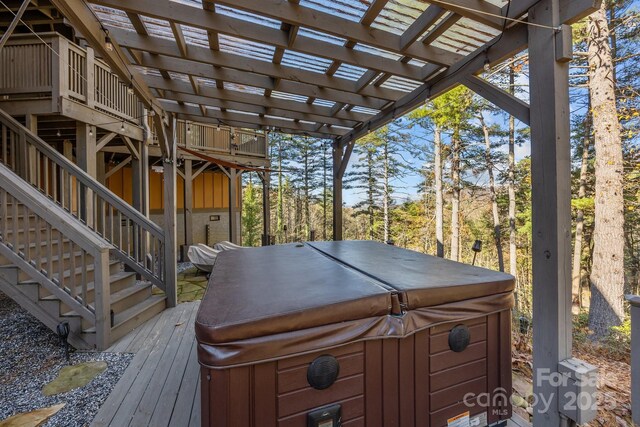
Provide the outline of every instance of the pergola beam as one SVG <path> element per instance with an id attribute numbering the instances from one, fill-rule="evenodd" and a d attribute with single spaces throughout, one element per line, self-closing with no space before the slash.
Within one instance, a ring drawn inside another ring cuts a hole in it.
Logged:
<path id="1" fill-rule="evenodd" d="M 263 109 L 263 111 L 252 111 L 267 114 L 274 110 L 285 110 L 301 114 L 299 119 L 304 120 L 318 121 L 322 118 L 331 118 L 343 123 L 330 123 L 342 126 L 353 126 L 370 118 L 370 115 L 343 111 L 337 113 L 331 108 L 271 97 L 266 97 L 256 94 L 246 93 L 224 89 L 219 89 L 209 86 L 200 86 L 197 94 L 193 89 L 191 84 L 178 80 L 169 81 L 155 76 L 145 76 L 145 81 L 150 87 L 168 91 L 197 95 L 211 99 L 206 102 L 227 101 L 236 105 L 231 109 L 239 109 L 243 106 L 249 105 Z M 317 116 L 317 119 L 310 119 L 310 115 Z M 216 107 L 220 105 L 210 104 Z"/>
<path id="2" fill-rule="evenodd" d="M 319 129 L 315 129 L 315 125 L 306 123 L 273 118 L 262 117 L 255 115 L 226 112 L 208 109 L 206 117 L 216 119 L 220 122 L 225 123 L 233 121 L 234 122 L 254 125 L 262 128 L 267 127 L 287 128 L 293 130 L 297 133 L 313 132 L 321 134 L 326 138 L 332 138 L 344 134 L 347 130 L 339 130 L 335 128 L 324 125 Z M 200 116 L 201 112 L 197 107 L 193 106 L 176 104 L 166 101 L 161 100 L 160 103 L 166 111 L 193 116 Z"/>
<path id="3" fill-rule="evenodd" d="M 357 139 L 369 132 L 378 129 L 395 118 L 399 117 L 412 110 L 429 99 L 433 98 L 459 84 L 462 79 L 468 76 L 477 74 L 483 69 L 485 60 L 489 59 L 491 64 L 497 63 L 526 48 L 527 44 L 527 30 L 525 24 L 519 24 L 505 30 L 504 34 L 496 39 L 489 52 L 486 52 L 484 47 L 479 48 L 466 59 L 437 75 L 378 114 L 368 122 L 337 140 L 341 147 L 353 140 Z"/>
<path id="4" fill-rule="evenodd" d="M 188 55 L 184 58 L 175 42 L 157 37 L 139 35 L 133 32 L 114 27 L 108 27 L 111 34 L 118 39 L 122 46 L 141 51 L 139 55 L 140 65 L 162 69 L 169 70 L 179 67 L 180 61 L 173 61 L 169 58 L 179 59 L 233 69 L 246 72 L 313 86 L 333 89 L 344 92 L 356 93 L 356 83 L 352 81 L 294 68 L 224 52 L 218 52 L 202 47 L 190 45 Z M 373 102 L 367 102 L 364 98 L 358 102 L 375 109 L 377 100 L 384 102 L 397 99 L 402 92 L 383 88 L 369 87 L 362 91 L 362 95 L 373 98 Z M 254 83 L 245 75 L 245 83 L 264 88 L 265 83 L 256 78 Z M 207 67 L 208 72 L 202 73 L 202 77 L 214 78 L 221 73 Z M 197 73 L 187 73 L 184 62 L 182 68 L 187 75 Z M 150 57 L 150 54 L 156 54 L 161 56 Z M 148 65 L 158 62 L 158 66 Z M 231 75 L 224 79 L 234 79 Z M 269 85 L 274 86 L 272 81 Z"/>
<path id="5" fill-rule="evenodd" d="M 98 4 L 126 11 L 139 13 L 159 19 L 167 20 L 171 23 L 187 25 L 208 31 L 212 31 L 285 49 L 289 49 L 310 55 L 339 60 L 364 68 L 380 68 L 380 71 L 389 72 L 409 78 L 417 78 L 421 72 L 418 66 L 399 64 L 394 60 L 361 51 L 356 51 L 321 40 L 309 37 L 296 36 L 298 24 L 289 23 L 294 29 L 290 31 L 284 31 L 219 14 L 204 13 L 194 14 L 193 7 L 175 2 L 158 2 L 151 0 L 137 0 L 133 2 L 125 0 L 95 0 Z M 460 59 L 460 55 L 442 49 L 427 47 L 421 45 L 423 49 L 428 49 L 438 53 L 436 63 L 448 65 Z M 303 7 L 286 2 L 286 6 L 301 8 Z M 429 58 L 419 58 L 431 62 Z M 399 36 L 394 35 L 399 41 Z"/>
<path id="6" fill-rule="evenodd" d="M 529 105 L 511 94 L 492 84 L 474 75 L 465 77 L 462 81 L 463 84 L 476 93 L 516 118 L 525 124 L 529 126 L 530 118 L 530 112 Z"/>
<path id="7" fill-rule="evenodd" d="M 288 110 L 274 109 L 270 109 L 263 107 L 250 104 L 245 104 L 232 101 L 227 101 L 205 96 L 186 93 L 182 93 L 170 91 L 166 91 L 164 94 L 165 99 L 171 99 L 179 102 L 197 104 L 210 107 L 217 107 L 226 110 L 244 111 L 260 115 L 267 115 L 295 120 L 302 120 L 312 122 L 317 122 L 320 126 L 329 125 L 333 125 L 348 128 L 353 126 L 357 123 L 333 118 L 301 113 L 296 113 Z M 208 116 L 208 113 L 203 114 Z"/>
<path id="8" fill-rule="evenodd" d="M 389 32 L 368 27 L 368 26 L 313 9 L 276 0 L 220 0 L 218 3 L 237 8 L 292 24 L 325 32 L 344 39 L 401 54 L 400 45 L 400 36 Z M 405 51 L 407 55 L 428 62 L 443 65 L 449 65 L 458 60 L 460 56 L 449 51 L 431 46 L 426 46 L 421 43 L 414 43 L 406 47 Z"/>

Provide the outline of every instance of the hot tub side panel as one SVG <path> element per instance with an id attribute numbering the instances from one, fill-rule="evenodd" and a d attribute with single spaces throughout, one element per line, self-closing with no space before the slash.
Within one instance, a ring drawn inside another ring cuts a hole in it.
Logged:
<path id="1" fill-rule="evenodd" d="M 511 373 L 510 310 L 466 321 L 455 322 L 430 328 L 401 339 L 388 338 L 356 343 L 301 356 L 229 369 L 201 368 L 202 427 L 306 427 L 308 411 L 336 403 L 342 404 L 343 427 L 413 427 L 418 426 L 445 427 L 448 419 L 469 410 L 472 416 L 486 411 L 489 425 L 511 417 L 510 403 L 495 397 L 501 387 L 511 393 Z M 317 357 L 326 354 L 336 357 L 340 365 L 340 373 L 335 383 L 325 390 L 316 390 L 309 386 L 306 375 L 309 364 Z M 448 336 L 450 329 L 459 324 L 468 325 L 471 337 L 470 344 L 463 352 L 455 353 L 448 348 Z M 464 401 L 466 393 L 473 393 L 471 408 Z M 488 408 L 482 403 L 488 399 L 492 403 Z"/>

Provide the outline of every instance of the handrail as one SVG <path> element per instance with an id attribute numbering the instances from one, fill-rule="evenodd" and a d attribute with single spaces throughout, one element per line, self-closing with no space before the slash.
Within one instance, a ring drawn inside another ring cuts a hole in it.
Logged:
<path id="1" fill-rule="evenodd" d="M 4 165 L 0 163 L 0 248 L 5 256 L 21 267 L 26 273 L 77 313 L 94 325 L 97 335 L 97 344 L 104 348 L 109 341 L 110 325 L 108 313 L 110 312 L 109 287 L 109 254 L 113 246 L 89 231 L 67 212 L 33 187 L 23 185 L 21 178 Z M 89 263 L 87 255 L 91 258 L 94 266 L 93 277 L 94 289 L 93 306 L 88 296 L 86 268 L 82 267 L 80 280 L 77 280 L 75 267 L 76 245 L 80 251 L 80 258 Z M 71 241 L 70 260 L 72 267 L 69 274 L 65 275 L 65 266 L 62 254 L 63 236 Z M 52 248 L 52 239 L 55 235 L 58 239 L 58 251 L 55 255 Z M 53 267 L 53 258 L 58 255 L 57 268 Z M 18 204 L 23 204 L 23 210 L 18 212 Z M 35 227 L 31 238 L 31 224 Z M 45 240 L 41 235 L 43 230 L 46 234 Z M 18 234 L 22 226 L 22 236 Z"/>
<path id="2" fill-rule="evenodd" d="M 17 144 L 14 150 L 3 147 L 3 151 L 15 157 L 11 160 L 4 158 L 5 164 L 12 166 L 15 172 L 63 207 L 116 247 L 115 253 L 125 263 L 160 288 L 164 289 L 164 234 L 162 229 L 90 176 L 84 171 L 38 137 L 34 135 L 4 111 L 0 110 L 0 119 L 7 128 L 24 139 L 22 144 Z M 44 161 L 44 168 L 40 167 Z"/>

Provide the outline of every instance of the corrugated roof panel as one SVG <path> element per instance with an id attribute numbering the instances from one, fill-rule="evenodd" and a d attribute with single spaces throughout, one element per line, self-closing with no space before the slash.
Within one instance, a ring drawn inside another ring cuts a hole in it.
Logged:
<path id="1" fill-rule="evenodd" d="M 398 90 L 404 92 L 410 92 L 412 91 L 421 85 L 421 82 L 401 77 L 396 76 L 392 76 L 384 82 L 381 87 Z"/>
<path id="2" fill-rule="evenodd" d="M 390 0 L 372 24 L 372 27 L 399 35 L 403 34 L 406 29 L 424 12 L 429 5 L 426 1 L 420 0 Z"/>
<path id="3" fill-rule="evenodd" d="M 328 34 L 314 30 L 302 27 L 300 27 L 298 31 L 298 36 L 301 36 L 323 41 L 329 43 L 342 46 L 346 43 L 346 39 L 338 37 Z"/>
<path id="4" fill-rule="evenodd" d="M 140 14 L 140 17 L 144 23 L 150 35 L 172 40 L 174 40 L 174 37 L 168 21 L 149 17 Z"/>
<path id="5" fill-rule="evenodd" d="M 371 46 L 359 43 L 353 48 L 356 50 L 365 52 L 382 57 L 395 60 L 399 60 L 402 56 L 395 53 L 391 52 Z"/>
<path id="6" fill-rule="evenodd" d="M 208 36 L 206 30 L 185 25 L 181 25 L 182 30 L 186 43 L 194 45 L 204 47 L 209 47 Z"/>
<path id="7" fill-rule="evenodd" d="M 187 75 L 179 73 L 171 72 L 169 72 L 171 79 L 176 80 L 187 82 L 189 81 L 189 77 Z"/>
<path id="8" fill-rule="evenodd" d="M 220 34 L 219 37 L 220 50 L 224 52 L 230 53 L 250 58 L 271 62 L 275 48 L 274 46 L 246 40 L 222 34 Z"/>
<path id="9" fill-rule="evenodd" d="M 360 21 L 371 4 L 371 0 L 360 0 L 356 1 L 342 0 L 301 0 L 299 4 L 302 6 L 314 9 L 356 22 Z"/>
<path id="10" fill-rule="evenodd" d="M 331 60 L 288 50 L 284 54 L 281 63 L 283 65 L 319 73 L 325 73 L 332 62 Z"/>
<path id="11" fill-rule="evenodd" d="M 295 94 L 288 93 L 275 91 L 271 91 L 271 97 L 299 102 L 306 103 L 307 99 L 307 97 Z"/>
<path id="12" fill-rule="evenodd" d="M 379 110 L 367 108 L 367 107 L 358 106 L 354 106 L 351 110 L 352 112 L 365 114 L 374 115 L 379 113 Z"/>
<path id="13" fill-rule="evenodd" d="M 134 28 L 124 11 L 94 4 L 89 5 L 96 14 L 102 23 L 107 25 L 114 26 L 122 28 L 133 31 Z"/>
<path id="14" fill-rule="evenodd" d="M 248 93 L 252 94 L 263 95 L 265 89 L 256 87 L 227 82 L 224 82 L 224 88 L 226 89 L 244 93 Z"/>
<path id="15" fill-rule="evenodd" d="M 245 21 L 250 22 L 269 27 L 279 29 L 281 25 L 280 21 L 269 18 L 241 10 L 236 9 L 221 5 L 216 5 L 216 13 L 217 13 L 231 17 Z"/>
<path id="16" fill-rule="evenodd" d="M 338 69 L 334 74 L 337 78 L 338 77 L 354 81 L 357 81 L 367 70 L 367 69 L 355 66 L 348 64 L 342 63 Z"/>
<path id="17" fill-rule="evenodd" d="M 470 53 L 488 42 L 492 39 L 499 35 L 500 31 L 487 26 L 467 18 L 462 18 L 455 24 L 446 31 L 432 43 L 433 46 L 463 54 Z"/>
<path id="18" fill-rule="evenodd" d="M 313 105 L 314 105 L 332 108 L 335 104 L 335 102 L 327 100 L 321 99 L 315 99 L 313 103 Z"/>

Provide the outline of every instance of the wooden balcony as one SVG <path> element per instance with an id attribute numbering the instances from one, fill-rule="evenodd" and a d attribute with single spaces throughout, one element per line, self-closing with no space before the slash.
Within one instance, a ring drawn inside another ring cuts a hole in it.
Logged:
<path id="1" fill-rule="evenodd" d="M 14 35 L 0 53 L 0 106 L 12 115 L 35 114 L 58 114 L 112 131 L 120 130 L 123 126 L 131 138 L 141 135 L 143 105 L 135 95 L 130 92 L 128 85 L 119 78 L 104 61 L 95 57 L 93 49 L 81 47 L 56 33 L 46 33 L 39 36 L 46 44 L 34 35 Z"/>
<path id="2" fill-rule="evenodd" d="M 104 61 L 95 57 L 93 49 L 81 47 L 56 33 L 46 33 L 40 35 L 45 44 L 36 36 L 15 34 L 0 52 L 0 108 L 15 116 L 30 114 L 39 115 L 55 114 L 86 123 L 138 140 L 143 140 L 144 108 L 137 96 L 130 92 L 129 86 L 118 77 Z M 177 129 L 178 145 L 209 153 L 213 155 L 249 157 L 267 159 L 267 143 L 265 133 L 226 126 L 198 123 L 180 120 Z M 155 129 L 149 122 L 149 129 Z"/>

